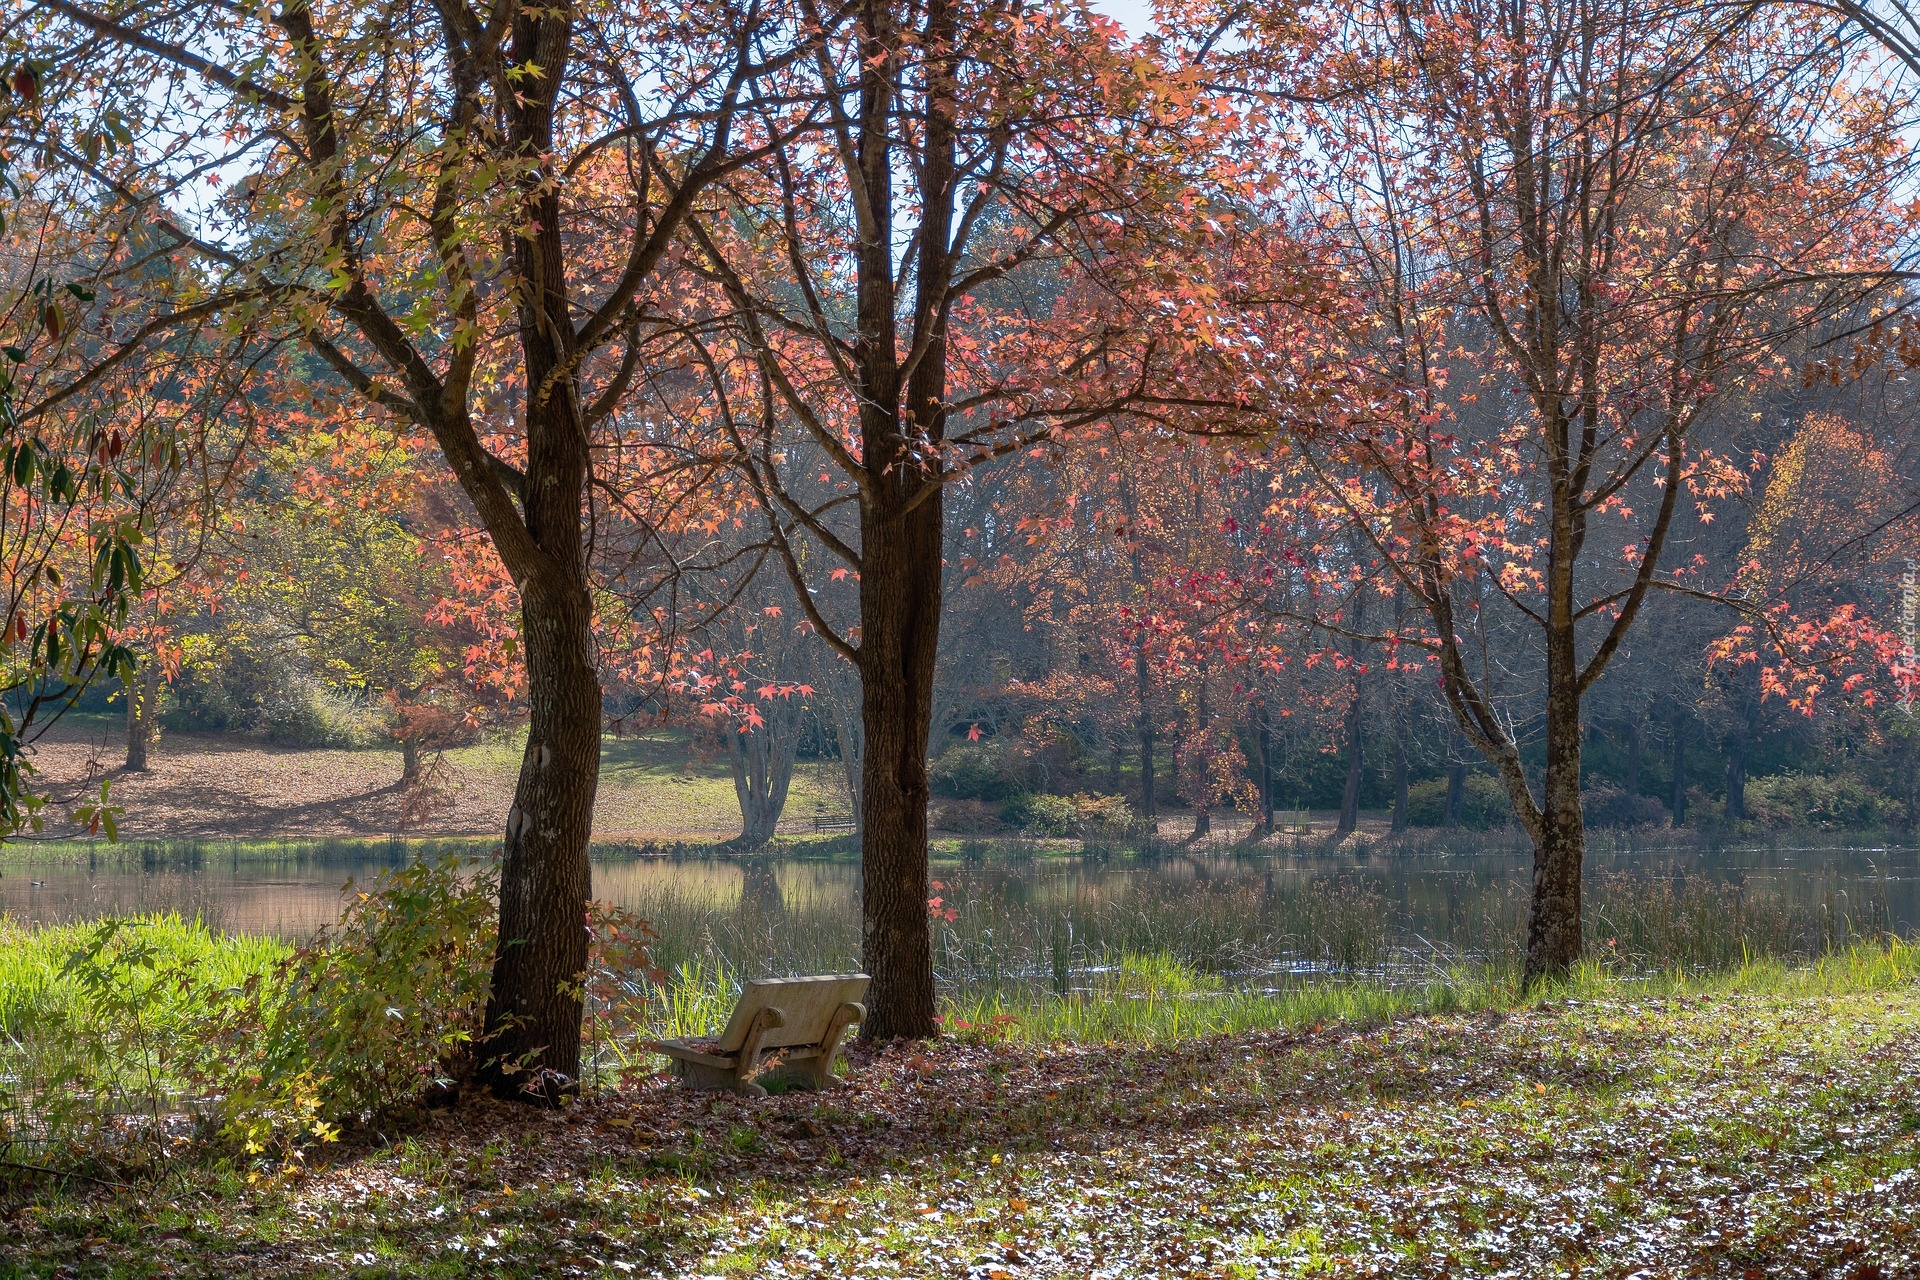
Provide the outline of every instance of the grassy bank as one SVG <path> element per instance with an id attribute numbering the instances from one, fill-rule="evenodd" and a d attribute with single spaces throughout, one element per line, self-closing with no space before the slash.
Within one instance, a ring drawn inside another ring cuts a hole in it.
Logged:
<path id="1" fill-rule="evenodd" d="M 1914 1100 L 1920 1048 L 1920 954 L 1898 946 L 1856 949 L 1808 967 L 1756 964 L 1716 975 L 1623 981 L 1593 970 L 1542 998 L 1522 999 L 1499 979 L 1374 1003 L 1194 995 L 1213 1020 L 1095 1015 L 1089 1002 L 1056 1000 L 1004 1009 L 990 1029 L 877 1053 L 856 1049 L 846 1090 L 753 1101 L 693 1096 L 646 1081 L 546 1115 L 479 1101 L 348 1139 L 296 1175 L 250 1186 L 230 1159 L 180 1165 L 135 1191 L 53 1179 L 15 1181 L 0 1204 L 0 1276 L 289 1275 L 419 1276 L 686 1275 L 1136 1276 L 1909 1274 L 1920 1265 L 1920 1115 Z"/>

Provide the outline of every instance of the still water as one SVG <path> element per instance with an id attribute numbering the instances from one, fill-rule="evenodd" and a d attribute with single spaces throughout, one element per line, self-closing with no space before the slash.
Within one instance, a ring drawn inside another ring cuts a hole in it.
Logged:
<path id="1" fill-rule="evenodd" d="M 1396 855 L 1346 856 L 1320 851 L 1156 856 L 935 866 L 935 965 L 946 982 L 1067 984 L 1073 974 L 1129 954 L 1167 956 L 1202 971 L 1255 983 L 1273 974 L 1413 972 L 1462 961 L 1509 960 L 1516 954 L 1525 911 L 1529 860 L 1510 843 L 1493 840 Z M 1770 849 L 1611 851 L 1590 855 L 1586 879 L 1588 947 L 1650 966 L 1724 964 L 1749 954 L 1808 956 L 1859 937 L 1920 933 L 1920 863 L 1912 849 Z M 36 859 L 30 850 L 10 850 L 0 864 L 0 910 L 22 923 L 52 923 L 153 910 L 198 915 L 224 930 L 302 937 L 339 916 L 345 884 L 368 885 L 406 853 L 398 845 L 335 846 L 271 857 L 210 843 L 187 851 L 124 850 Z M 859 867 L 848 861 L 605 858 L 594 861 L 594 895 L 648 917 L 660 931 L 655 958 L 664 965 L 711 964 L 742 974 L 840 970 L 858 963 Z"/>

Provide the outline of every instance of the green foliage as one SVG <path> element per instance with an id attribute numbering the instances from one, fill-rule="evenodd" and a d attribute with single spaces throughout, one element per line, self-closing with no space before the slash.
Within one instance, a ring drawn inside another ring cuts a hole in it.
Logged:
<path id="1" fill-rule="evenodd" d="M 984 741 L 951 745 L 928 766 L 929 784 L 940 793 L 961 799 L 1003 800 L 1028 790 L 1031 786 L 1030 770 L 1025 760 L 997 738 Z"/>
<path id="2" fill-rule="evenodd" d="M 1470 772 L 1466 777 L 1459 818 L 1461 827 L 1471 830 L 1492 830 L 1512 823 L 1512 804 L 1503 787 L 1494 778 Z M 1440 778 L 1413 785 L 1408 790 L 1408 812 L 1410 825 L 1420 827 L 1440 827 L 1445 823 L 1447 780 Z"/>
<path id="3" fill-rule="evenodd" d="M 1063 796 L 1026 792 L 1014 795 L 1000 806 L 1000 817 L 1004 823 L 1031 836 L 1050 837 L 1082 837 L 1101 840 L 1112 840 L 1134 833 L 1139 822 L 1125 797 L 1085 793 Z"/>
<path id="4" fill-rule="evenodd" d="M 340 1125 L 407 1104 L 429 1084 L 467 1066 L 486 997 L 492 949 L 494 873 L 478 860 L 451 855 L 398 869 L 351 898 L 338 926 L 298 951 L 269 940 L 224 938 L 176 918 L 119 919 L 36 933 L 0 927 L 6 961 L 0 968 L 0 1079 L 12 1082 L 0 1101 L 0 1143 L 123 1167 L 156 1164 L 194 1134 L 219 1133 L 247 1155 L 295 1161 L 308 1143 L 336 1138 Z"/>
<path id="5" fill-rule="evenodd" d="M 1745 794 L 1750 815 L 1763 826 L 1779 829 L 1810 827 L 1826 830 L 1861 830 L 1901 826 L 1907 819 L 1905 806 L 1859 780 L 1843 775 L 1829 776 L 1789 773 L 1752 780 L 1747 786 Z"/>
<path id="6" fill-rule="evenodd" d="M 226 1132 L 255 1154 L 272 1142 L 325 1138 L 339 1119 L 375 1115 L 411 1100 L 436 1080 L 463 1071 L 485 1008 L 494 944 L 496 872 L 478 859 L 449 855 L 387 872 L 367 890 L 352 893 L 339 925 L 290 957 L 278 980 L 256 983 L 246 999 L 224 1004 L 217 1034 L 233 1055 L 221 1064 L 231 1089 L 225 1110 Z"/>
<path id="7" fill-rule="evenodd" d="M 1076 834 L 1079 826 L 1079 814 L 1072 798 L 1033 793 L 1019 793 L 1001 805 L 1000 817 L 1009 825 L 1029 835 L 1036 836 L 1066 837 Z"/>

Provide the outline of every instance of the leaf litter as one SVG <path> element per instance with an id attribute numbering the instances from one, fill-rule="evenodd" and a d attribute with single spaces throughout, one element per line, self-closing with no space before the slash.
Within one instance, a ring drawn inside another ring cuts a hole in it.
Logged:
<path id="1" fill-rule="evenodd" d="M 477 1099 L 418 1118 L 406 1133 L 366 1133 L 292 1181 L 251 1188 L 231 1172 L 183 1167 L 159 1193 L 40 1184 L 0 1206 L 0 1259 L 27 1275 L 783 1276 L 1094 1277 L 1831 1275 L 1861 1280 L 1920 1274 L 1920 994 L 1903 989 L 1861 995 L 1562 1002 L 1509 1016 L 1459 1015 L 1146 1045 L 960 1042 L 853 1049 L 850 1084 L 828 1094 L 784 1093 L 760 1101 L 688 1092 L 658 1079 L 548 1113 Z"/>

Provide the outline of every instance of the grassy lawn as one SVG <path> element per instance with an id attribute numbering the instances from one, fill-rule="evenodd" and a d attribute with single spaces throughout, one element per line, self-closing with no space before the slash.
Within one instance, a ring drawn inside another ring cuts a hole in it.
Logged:
<path id="1" fill-rule="evenodd" d="M 1273 1001 L 1265 1025 L 1244 1007 L 1225 1034 L 1168 1035 L 1187 1021 L 1067 1019 L 1044 1008 L 931 1045 L 855 1051 L 849 1088 L 749 1102 L 644 1084 L 547 1114 L 476 1100 L 328 1150 L 300 1175 L 251 1186 L 231 1168 L 185 1166 L 161 1185 L 130 1190 L 29 1178 L 0 1196 L 0 1276 L 215 1275 L 796 1276 L 1826 1275 L 1864 1278 L 1920 1274 L 1920 999 L 1912 950 L 1864 950 L 1801 973 L 1765 966 L 1714 979 L 1627 982 L 1592 976 L 1537 1003 L 1480 988 L 1485 1007 L 1379 1015 L 1358 1007 Z M 1112 1044 L 1060 1036 L 1124 1035 Z"/>

